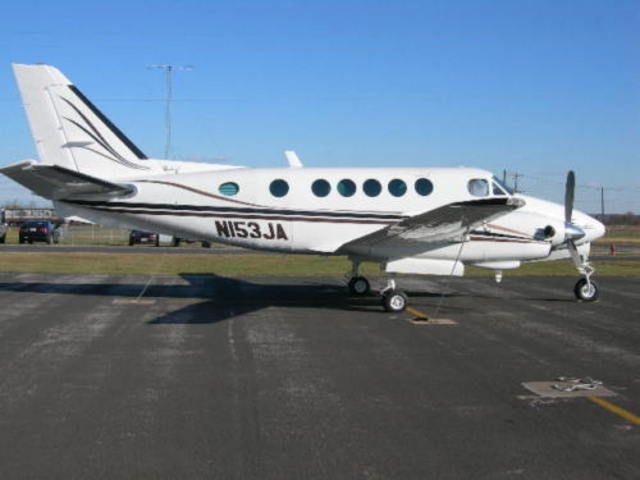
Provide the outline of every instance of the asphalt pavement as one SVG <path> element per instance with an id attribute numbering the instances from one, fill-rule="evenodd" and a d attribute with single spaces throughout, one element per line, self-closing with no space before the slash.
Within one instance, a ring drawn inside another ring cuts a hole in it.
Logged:
<path id="1" fill-rule="evenodd" d="M 0 274 L 0 478 L 62 478 L 388 479 L 558 479 L 640 478 L 640 426 L 633 421 L 640 413 L 640 278 L 602 278 L 599 303 L 577 303 L 571 291 L 576 278 L 506 277 L 499 286 L 490 278 L 432 279 L 404 278 L 398 283 L 411 294 L 411 310 L 397 315 L 383 312 L 376 297 L 349 299 L 339 278 L 225 278 L 212 275 L 186 275 L 178 277 Z M 590 398 L 549 398 L 525 389 L 526 382 L 553 381 L 559 376 L 589 376 L 600 380 L 613 395 L 598 403 Z M 426 314 L 431 322 L 415 321 Z"/>

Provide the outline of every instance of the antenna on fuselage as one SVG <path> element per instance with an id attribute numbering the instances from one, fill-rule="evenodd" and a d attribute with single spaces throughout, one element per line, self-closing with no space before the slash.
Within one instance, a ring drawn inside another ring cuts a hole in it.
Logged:
<path id="1" fill-rule="evenodd" d="M 299 158 L 295 152 L 295 151 L 290 150 L 286 150 L 285 149 L 284 154 L 289 164 L 290 168 L 302 168 L 303 166 Z"/>

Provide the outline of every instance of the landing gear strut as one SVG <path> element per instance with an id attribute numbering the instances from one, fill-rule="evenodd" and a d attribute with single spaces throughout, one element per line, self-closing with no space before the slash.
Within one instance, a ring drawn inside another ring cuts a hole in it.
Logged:
<path id="1" fill-rule="evenodd" d="M 581 261 L 579 265 L 576 262 L 577 269 L 584 277 L 578 280 L 574 288 L 574 293 L 577 299 L 587 302 L 591 302 L 597 300 L 599 295 L 598 286 L 590 277 L 595 271 L 591 264 L 581 256 L 580 257 Z"/>
<path id="2" fill-rule="evenodd" d="M 380 293 L 383 307 L 389 312 L 401 312 L 408 306 L 408 296 L 402 291 L 396 289 L 395 279 L 389 279 L 385 288 Z M 359 273 L 360 261 L 352 259 L 352 270 L 349 275 L 350 279 L 348 283 L 348 287 L 349 291 L 352 296 L 364 296 L 370 293 L 371 289 L 369 281 Z"/>

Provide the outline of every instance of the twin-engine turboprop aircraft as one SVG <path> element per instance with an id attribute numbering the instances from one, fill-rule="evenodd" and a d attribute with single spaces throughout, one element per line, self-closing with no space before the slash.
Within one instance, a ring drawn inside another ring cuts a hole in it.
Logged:
<path id="1" fill-rule="evenodd" d="M 571 257 L 582 277 L 575 286 L 576 297 L 589 302 L 598 298 L 598 288 L 591 278 L 593 269 L 587 260 L 591 242 L 604 234 L 604 226 L 594 218 L 573 209 L 575 182 L 573 171 L 568 174 L 564 206 L 512 192 L 487 171 L 468 168 L 304 168 L 294 152 L 286 152 L 291 168 L 261 169 L 149 159 L 56 68 L 45 65 L 13 65 L 40 161 L 26 160 L 4 167 L 1 172 L 43 197 L 51 199 L 60 215 L 75 215 L 100 223 L 156 231 L 180 237 L 274 251 L 349 256 L 353 266 L 348 288 L 353 296 L 370 293 L 369 281 L 358 273 L 361 262 L 378 262 L 391 277 L 380 296 L 387 311 L 402 311 L 408 303 L 407 295 L 395 287 L 394 274 L 462 275 L 467 264 L 495 270 L 498 280 L 503 270 L 518 268 L 521 263 Z"/>

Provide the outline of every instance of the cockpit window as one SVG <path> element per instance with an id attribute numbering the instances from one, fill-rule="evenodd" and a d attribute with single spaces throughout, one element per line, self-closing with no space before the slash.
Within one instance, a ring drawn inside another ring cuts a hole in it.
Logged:
<path id="1" fill-rule="evenodd" d="M 496 195 L 501 195 L 501 193 L 497 193 L 496 188 L 496 186 L 504 192 L 509 195 L 513 195 L 514 191 L 510 188 L 503 182 L 495 176 L 491 179 L 494 184 L 493 188 L 495 196 Z"/>
<path id="2" fill-rule="evenodd" d="M 492 189 L 493 195 L 500 196 L 504 196 L 507 194 L 506 193 L 497 183 L 493 182 L 492 183 Z"/>
<path id="3" fill-rule="evenodd" d="M 471 195 L 477 197 L 485 197 L 489 195 L 489 184 L 487 180 L 483 179 L 471 179 L 468 183 L 468 190 Z"/>

